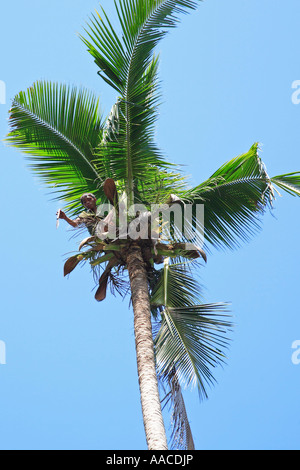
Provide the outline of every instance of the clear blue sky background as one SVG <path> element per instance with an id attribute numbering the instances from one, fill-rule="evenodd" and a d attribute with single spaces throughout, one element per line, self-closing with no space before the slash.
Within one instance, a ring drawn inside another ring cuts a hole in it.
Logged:
<path id="1" fill-rule="evenodd" d="M 64 223 L 56 231 L 55 214 L 59 206 L 31 175 L 22 154 L 1 144 L 1 293 L 0 338 L 6 345 L 6 365 L 0 365 L 0 449 L 146 449 L 139 398 L 134 345 L 133 316 L 127 302 L 111 296 L 99 305 L 93 298 L 93 282 L 88 267 L 75 270 L 69 279 L 63 278 L 62 269 L 66 253 L 76 250 L 79 242 Z M 300 0 L 205 0 L 194 13 L 183 18 L 183 23 L 160 44 L 163 103 L 157 130 L 157 141 L 172 162 L 184 163 L 193 184 L 200 183 L 224 162 L 246 151 L 256 140 L 262 143 L 262 155 L 270 175 L 300 170 L 300 106 L 292 103 L 292 82 L 300 79 L 299 42 Z M 235 324 L 226 367 L 214 371 L 219 384 L 211 389 L 207 401 L 199 403 L 197 393 L 186 390 L 185 397 L 197 449 L 300 449 L 300 366 L 292 363 L 292 343 L 300 338 L 299 281 L 299 223 L 300 199 L 285 195 L 277 198 L 273 215 L 266 213 L 262 232 L 248 245 L 233 253 L 212 252 L 201 275 L 206 291 L 207 301 L 230 301 Z M 0 133 L 2 139 L 7 131 L 7 113 L 13 96 L 39 79 L 83 85 L 100 95 L 104 112 L 108 113 L 116 97 L 97 75 L 97 69 L 77 34 L 94 8 L 98 8 L 98 0 L 28 1 L 15 0 L 1 4 L 0 46 L 1 50 L 0 79 L 6 83 L 6 104 L 0 104 Z M 110 15 L 113 10 L 113 0 L 101 0 Z"/>

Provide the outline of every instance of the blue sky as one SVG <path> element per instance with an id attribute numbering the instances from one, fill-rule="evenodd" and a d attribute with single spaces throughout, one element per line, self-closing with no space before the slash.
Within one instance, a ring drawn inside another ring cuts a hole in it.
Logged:
<path id="1" fill-rule="evenodd" d="M 6 345 L 6 364 L 0 364 L 0 449 L 146 449 L 139 398 L 134 345 L 133 316 L 127 302 L 111 296 L 99 305 L 92 296 L 94 284 L 88 268 L 75 270 L 68 279 L 63 278 L 62 269 L 66 253 L 76 250 L 79 241 L 62 221 L 58 231 L 55 227 L 55 214 L 59 206 L 28 170 L 24 157 L 17 150 L 0 145 L 1 175 L 2 224 L 0 341 Z M 248 150 L 254 142 L 261 142 L 262 156 L 270 175 L 300 170 L 300 105 L 292 102 L 293 82 L 300 79 L 299 46 L 300 1 L 258 0 L 206 0 L 159 44 L 163 101 L 157 129 L 157 141 L 171 161 L 184 164 L 193 184 L 200 183 L 226 161 Z M 197 449 L 299 449 L 300 421 L 299 399 L 300 385 L 300 364 L 294 364 L 292 344 L 300 339 L 299 282 L 299 223 L 300 200 L 284 194 L 276 200 L 274 211 L 265 215 L 262 230 L 251 243 L 234 252 L 212 252 L 201 274 L 208 301 L 230 301 L 235 325 L 226 365 L 214 371 L 218 382 L 210 391 L 208 400 L 200 404 L 196 391 L 186 390 L 185 398 Z M 14 0 L 1 5 L 2 23 L 0 33 L 1 55 L 0 80 L 6 84 L 6 103 L 0 100 L 0 134 L 3 139 L 7 131 L 7 113 L 13 96 L 39 79 L 82 85 L 99 94 L 104 113 L 108 113 L 116 96 L 97 75 L 97 69 L 78 37 L 89 15 L 100 4 L 92 0 L 68 0 L 47 2 Z M 113 1 L 103 0 L 102 5 L 113 18 Z"/>

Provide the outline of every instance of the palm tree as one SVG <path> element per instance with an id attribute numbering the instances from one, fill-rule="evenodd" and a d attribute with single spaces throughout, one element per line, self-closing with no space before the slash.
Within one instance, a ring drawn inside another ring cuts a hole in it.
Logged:
<path id="1" fill-rule="evenodd" d="M 97 213 L 91 220 L 83 219 L 84 224 L 92 223 L 93 234 L 81 242 L 78 251 L 65 262 L 64 275 L 68 274 L 80 263 L 88 262 L 97 281 L 96 301 L 104 301 L 108 287 L 124 296 L 129 289 L 133 309 L 138 373 L 143 417 L 148 448 L 152 450 L 168 449 L 162 414 L 162 402 L 171 406 L 173 421 L 172 448 L 193 449 L 194 444 L 182 393 L 182 386 L 197 386 L 200 397 L 207 397 L 207 386 L 214 383 L 212 369 L 224 361 L 231 323 L 228 319 L 227 305 L 222 303 L 205 304 L 196 275 L 211 248 L 234 248 L 251 237 L 260 227 L 261 216 L 275 199 L 275 186 L 293 195 L 300 196 L 300 172 L 269 177 L 260 156 L 257 142 L 247 152 L 224 164 L 206 181 L 194 188 L 190 188 L 184 175 L 166 159 L 155 143 L 154 134 L 160 97 L 158 74 L 159 57 L 154 50 L 168 30 L 178 24 L 180 14 L 196 8 L 198 2 L 190 0 L 115 0 L 115 6 L 119 23 L 117 28 L 112 25 L 104 10 L 91 16 L 82 39 L 98 68 L 98 75 L 119 94 L 107 118 L 103 118 L 98 99 L 87 90 L 45 81 L 36 82 L 25 92 L 21 92 L 14 98 L 10 112 L 11 130 L 5 141 L 26 153 L 32 171 L 46 183 L 63 202 L 70 217 L 76 217 L 81 212 L 79 199 L 83 192 L 93 193 L 101 207 L 108 208 L 108 215 Z M 204 207 L 205 224 L 198 216 L 198 207 Z M 164 211 L 172 213 L 168 224 L 162 215 Z"/>

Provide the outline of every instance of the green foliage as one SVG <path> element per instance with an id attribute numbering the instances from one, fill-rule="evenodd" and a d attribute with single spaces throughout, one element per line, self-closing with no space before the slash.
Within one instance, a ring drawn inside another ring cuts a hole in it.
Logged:
<path id="1" fill-rule="evenodd" d="M 178 382 L 183 385 L 197 385 L 200 395 L 206 398 L 207 394 L 205 383 L 211 383 L 214 381 L 210 368 L 224 362 L 225 356 L 223 349 L 227 347 L 228 341 L 225 336 L 232 325 L 226 318 L 227 305 L 223 304 L 204 304 L 200 294 L 201 290 L 194 273 L 190 269 L 188 264 L 170 264 L 166 258 L 163 268 L 152 292 L 151 303 L 155 317 L 161 317 L 159 330 L 156 334 L 155 342 L 158 373 L 163 380 L 169 380 L 169 374 L 173 375 L 175 369 Z"/>
<path id="2" fill-rule="evenodd" d="M 10 122 L 11 130 L 5 142 L 20 149 L 27 154 L 31 168 L 46 184 L 54 188 L 55 193 L 69 203 L 69 208 L 77 208 L 79 205 L 78 200 L 83 192 L 93 192 L 99 197 L 104 176 L 95 165 L 93 149 L 100 143 L 103 130 L 103 126 L 98 99 L 85 90 L 79 90 L 74 87 L 69 87 L 48 82 L 37 82 L 25 92 L 21 92 L 14 98 L 10 112 Z"/>
<path id="3" fill-rule="evenodd" d="M 241 241 L 246 242 L 261 228 L 261 216 L 267 208 L 271 208 L 275 195 L 274 184 L 293 195 L 300 195 L 300 172 L 269 178 L 265 166 L 258 154 L 259 149 L 257 143 L 252 146 L 248 152 L 225 163 L 207 180 L 196 187 L 187 191 L 182 195 L 182 199 L 193 204 L 204 204 L 205 210 L 204 230 L 205 244 L 220 248 L 234 248 L 240 246 Z"/>
<path id="4" fill-rule="evenodd" d="M 107 144 L 105 151 L 109 151 L 109 159 L 113 165 L 111 177 L 125 181 L 129 204 L 132 205 L 136 199 L 146 200 L 144 194 L 140 195 L 142 186 L 146 179 L 146 187 L 151 181 L 152 191 L 156 180 L 160 178 L 158 169 L 170 167 L 165 162 L 153 139 L 155 122 L 157 117 L 157 106 L 159 98 L 157 75 L 158 58 L 153 55 L 154 48 L 166 33 L 166 29 L 174 27 L 178 22 L 178 14 L 196 7 L 196 3 L 190 0 L 120 0 L 115 3 L 121 31 L 121 38 L 117 33 L 108 18 L 103 9 L 91 18 L 86 31 L 87 37 L 81 37 L 100 70 L 99 75 L 121 95 L 118 102 L 119 112 L 119 129 L 118 136 L 111 144 Z M 105 149 L 100 148 L 99 154 Z"/>

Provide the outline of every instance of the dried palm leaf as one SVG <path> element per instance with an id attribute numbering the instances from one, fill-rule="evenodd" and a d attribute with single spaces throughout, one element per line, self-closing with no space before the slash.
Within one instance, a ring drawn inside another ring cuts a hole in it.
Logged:
<path id="1" fill-rule="evenodd" d="M 79 247 L 79 252 L 83 247 L 84 246 L 96 240 L 96 237 L 94 236 L 93 236 L 85 238 L 80 244 Z"/>
<path id="2" fill-rule="evenodd" d="M 107 178 L 104 183 L 103 185 L 103 189 L 106 196 L 110 202 L 113 206 L 117 206 L 118 204 L 118 196 L 116 186 L 114 180 L 111 178 Z"/>
<path id="3" fill-rule="evenodd" d="M 101 276 L 99 282 L 99 286 L 97 290 L 95 295 L 95 299 L 98 301 L 103 301 L 106 297 L 107 286 L 108 280 L 108 274 L 104 272 Z"/>
<path id="4" fill-rule="evenodd" d="M 106 297 L 107 285 L 108 281 L 111 271 L 111 269 L 119 263 L 118 259 L 114 257 L 108 262 L 108 263 L 104 271 L 99 280 L 99 286 L 97 290 L 95 295 L 95 299 L 98 301 L 103 301 Z"/>
<path id="5" fill-rule="evenodd" d="M 68 275 L 69 274 L 74 270 L 77 265 L 77 264 L 84 258 L 77 255 L 71 257 L 65 262 L 64 267 L 64 276 Z"/>
<path id="6" fill-rule="evenodd" d="M 182 450 L 195 450 L 194 442 L 182 393 L 180 385 L 174 368 L 167 377 L 167 380 L 170 391 L 165 398 L 165 407 L 169 402 L 172 409 L 171 421 L 172 423 L 171 444 L 171 449 Z"/>

